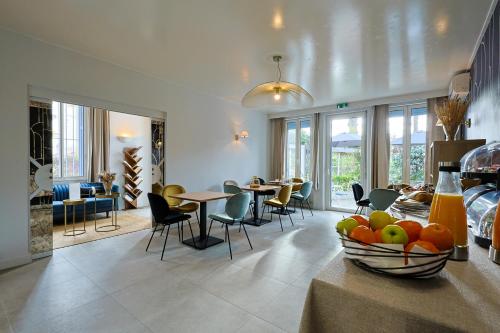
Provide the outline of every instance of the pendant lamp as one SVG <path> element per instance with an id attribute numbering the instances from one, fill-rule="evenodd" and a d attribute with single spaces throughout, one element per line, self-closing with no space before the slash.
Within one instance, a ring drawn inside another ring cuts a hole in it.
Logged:
<path id="1" fill-rule="evenodd" d="M 242 100 L 242 106 L 249 108 L 265 108 L 273 110 L 285 110 L 311 107 L 313 104 L 313 97 L 303 88 L 299 85 L 281 80 L 281 74 L 280 61 L 282 60 L 282 56 L 278 55 L 273 56 L 273 60 L 277 65 L 277 80 L 260 84 L 246 93 Z"/>

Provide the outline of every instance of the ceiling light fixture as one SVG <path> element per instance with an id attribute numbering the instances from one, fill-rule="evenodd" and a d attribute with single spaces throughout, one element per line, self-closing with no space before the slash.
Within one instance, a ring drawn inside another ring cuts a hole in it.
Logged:
<path id="1" fill-rule="evenodd" d="M 311 107 L 313 104 L 313 97 L 303 88 L 297 84 L 284 81 L 281 80 L 281 74 L 280 61 L 284 58 L 280 55 L 273 56 L 273 60 L 277 65 L 277 80 L 261 84 L 255 87 L 245 94 L 242 100 L 242 106 L 249 108 L 264 108 L 276 110 L 286 110 L 296 108 L 302 108 Z"/>

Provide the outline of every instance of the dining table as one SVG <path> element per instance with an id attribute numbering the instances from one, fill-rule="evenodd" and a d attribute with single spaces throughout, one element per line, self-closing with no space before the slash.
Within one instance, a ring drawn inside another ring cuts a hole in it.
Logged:
<path id="1" fill-rule="evenodd" d="M 169 195 L 170 197 L 198 203 L 200 204 L 199 236 L 197 236 L 184 240 L 183 243 L 196 249 L 202 250 L 214 245 L 224 242 L 224 240 L 213 236 L 207 236 L 207 202 L 212 201 L 229 198 L 234 194 L 231 194 L 222 192 L 207 191 L 195 192 L 176 194 Z"/>
<path id="2" fill-rule="evenodd" d="M 488 259 L 488 251 L 474 243 L 472 235 L 469 233 L 469 261 L 448 261 L 443 269 L 437 276 L 427 279 L 410 279 L 391 277 L 363 270 L 346 257 L 343 250 L 311 281 L 306 298 L 300 325 L 300 333 L 343 332 L 365 332 L 369 331 L 390 332 L 500 332 L 500 266 Z M 424 219 L 411 215 L 404 217 L 424 223 Z"/>
<path id="3" fill-rule="evenodd" d="M 282 187 L 275 185 L 262 185 L 256 186 L 244 185 L 239 188 L 245 191 L 252 191 L 254 195 L 253 216 L 243 221 L 246 224 L 255 226 L 259 226 L 268 223 L 272 221 L 269 219 L 259 218 L 259 193 L 271 190 L 278 190 Z"/>

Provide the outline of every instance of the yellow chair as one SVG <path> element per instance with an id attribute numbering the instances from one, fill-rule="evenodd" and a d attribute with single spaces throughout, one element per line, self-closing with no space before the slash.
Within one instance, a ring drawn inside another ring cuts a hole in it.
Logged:
<path id="1" fill-rule="evenodd" d="M 169 184 L 171 185 L 166 185 L 163 189 L 162 195 L 165 199 L 172 210 L 182 213 L 190 213 L 195 212 L 199 224 L 199 219 L 197 211 L 199 208 L 199 204 L 194 202 L 190 202 L 182 205 L 183 200 L 171 197 L 169 196 L 172 195 L 181 194 L 186 192 L 183 186 L 175 184 Z"/>
<path id="2" fill-rule="evenodd" d="M 288 204 L 290 200 L 292 192 L 292 185 L 287 185 L 282 187 L 277 197 L 273 198 L 269 200 L 265 200 L 263 204 L 266 205 L 277 208 L 277 210 L 273 211 L 271 209 L 271 221 L 273 213 L 278 215 L 280 222 L 282 232 L 283 228 L 281 219 L 281 215 L 288 215 L 290 219 L 292 226 L 294 225 L 292 220 L 291 215 L 288 209 Z M 264 215 L 265 207 L 262 211 L 261 220 L 262 224 L 263 213 Z"/>
<path id="3" fill-rule="evenodd" d="M 295 192 L 300 191 L 301 187 L 302 189 L 302 185 L 304 182 L 305 181 L 301 178 L 293 177 L 295 178 L 291 178 L 291 182 L 295 184 L 292 185 L 292 193 Z"/>
<path id="4" fill-rule="evenodd" d="M 162 195 L 163 191 L 163 186 L 159 183 L 156 183 L 152 184 L 152 193 L 155 194 Z"/>

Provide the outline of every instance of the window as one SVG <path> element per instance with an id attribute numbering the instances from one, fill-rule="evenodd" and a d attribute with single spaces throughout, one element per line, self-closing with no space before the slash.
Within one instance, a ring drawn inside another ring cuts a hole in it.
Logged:
<path id="1" fill-rule="evenodd" d="M 55 180 L 75 179 L 86 178 L 84 159 L 85 155 L 84 124 L 84 107 L 75 105 L 57 102 L 52 102 L 52 124 L 53 132 L 52 136 L 53 164 L 53 176 Z"/>
<path id="2" fill-rule="evenodd" d="M 425 164 L 426 142 L 427 116 L 427 109 L 425 104 L 415 104 L 395 107 L 391 107 L 389 114 L 390 152 L 389 183 L 404 183 L 412 185 L 420 184 L 425 182 Z"/>
<path id="3" fill-rule="evenodd" d="M 290 120 L 286 122 L 286 154 L 285 177 L 288 179 L 295 177 L 297 177 L 309 180 L 311 176 L 311 119 L 305 117 L 304 119 Z"/>

